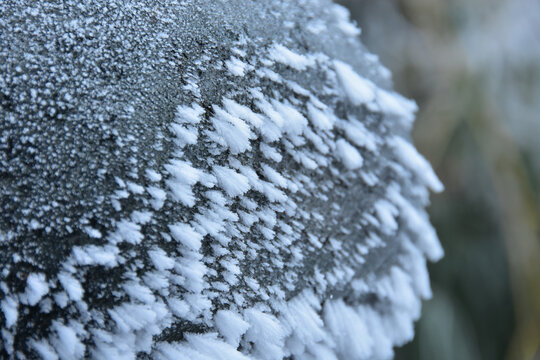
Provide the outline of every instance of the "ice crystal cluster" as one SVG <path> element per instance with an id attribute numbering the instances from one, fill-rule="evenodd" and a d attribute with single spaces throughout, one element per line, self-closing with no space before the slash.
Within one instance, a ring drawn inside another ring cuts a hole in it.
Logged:
<path id="1" fill-rule="evenodd" d="M 387 359 L 393 356 L 393 348 L 411 339 L 422 299 L 431 296 L 425 259 L 436 260 L 443 254 L 424 209 L 431 190 L 443 188 L 427 162 L 415 149 L 408 138 L 417 106 L 391 90 L 390 73 L 359 42 L 359 29 L 349 21 L 346 10 L 326 0 L 264 1 L 233 0 L 199 1 L 112 0 L 64 1 L 5 1 L 0 8 L 0 182 L 2 190 L 0 221 L 0 355 L 5 358 L 94 359 Z"/>

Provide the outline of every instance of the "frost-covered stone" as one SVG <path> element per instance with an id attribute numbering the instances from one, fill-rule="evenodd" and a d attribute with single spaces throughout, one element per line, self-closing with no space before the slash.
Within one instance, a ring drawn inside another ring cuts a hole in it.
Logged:
<path id="1" fill-rule="evenodd" d="M 392 357 L 394 347 L 412 339 L 412 322 L 420 315 L 420 299 L 431 296 L 425 262 L 442 257 L 442 251 L 424 209 L 431 189 L 439 192 L 443 187 L 424 158 L 414 149 L 408 137 L 417 105 L 393 92 L 387 70 L 358 43 L 359 29 L 349 22 L 346 10 L 326 0 L 268 1 L 66 1 L 59 3 L 41 0 L 29 2 L 7 2 L 0 7 L 0 178 L 2 193 L 0 217 L 0 357 L 6 358 L 187 359 L 372 359 Z"/>

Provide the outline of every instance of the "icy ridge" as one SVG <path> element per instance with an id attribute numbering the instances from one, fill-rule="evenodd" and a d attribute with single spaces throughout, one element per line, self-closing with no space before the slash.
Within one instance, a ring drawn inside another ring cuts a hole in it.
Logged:
<path id="1" fill-rule="evenodd" d="M 28 351 L 45 359 L 72 359 L 86 357 L 101 359 L 127 359 L 146 356 L 158 359 L 283 359 L 387 359 L 393 356 L 393 348 L 412 339 L 414 322 L 420 314 L 421 300 L 431 296 L 425 259 L 438 260 L 443 253 L 423 207 L 428 203 L 428 189 L 440 191 L 443 187 L 426 161 L 407 140 L 417 105 L 376 82 L 377 76 L 385 77 L 386 71 L 370 54 L 364 53 L 364 61 L 371 64 L 372 75 L 364 76 L 343 59 L 333 58 L 319 49 L 301 50 L 293 39 L 265 42 L 240 35 L 229 49 L 209 49 L 184 66 L 181 81 L 184 101 L 176 103 L 164 130 L 153 139 L 152 153 L 170 155 L 153 162 L 129 161 L 130 170 L 114 176 L 115 190 L 102 198 L 114 211 L 110 226 L 102 219 L 98 226 L 87 221 L 78 226 L 92 242 L 75 244 L 52 272 L 35 263 L 18 289 L 6 280 L 0 283 L 3 351 L 11 357 L 24 357 Z M 359 33 L 341 8 L 318 1 L 325 27 L 340 29 L 345 39 L 353 39 Z M 218 73 L 224 86 L 217 95 L 208 96 L 204 76 L 211 71 Z M 30 313 L 33 321 L 25 326 L 41 330 L 20 336 Z M 129 135 L 117 141 L 137 147 L 137 137 Z M 317 35 L 322 23 L 308 23 L 307 31 Z M 14 241 L 16 235 L 4 231 L 4 241 Z M 6 265 L 2 276 L 7 279 L 12 268 Z"/>

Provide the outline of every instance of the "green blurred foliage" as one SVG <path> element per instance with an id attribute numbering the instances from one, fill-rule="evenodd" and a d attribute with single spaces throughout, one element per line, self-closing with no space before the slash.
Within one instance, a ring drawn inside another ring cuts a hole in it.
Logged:
<path id="1" fill-rule="evenodd" d="M 446 253 L 445 259 L 429 267 L 435 297 L 425 304 L 422 317 L 416 327 L 416 339 L 396 352 L 396 359 L 540 359 L 540 157 L 540 0 L 341 0 L 362 29 L 361 39 L 392 72 L 397 90 L 418 102 L 420 108 L 414 134 L 415 144 L 433 165 L 446 187 L 445 193 L 433 197 L 430 213 Z"/>

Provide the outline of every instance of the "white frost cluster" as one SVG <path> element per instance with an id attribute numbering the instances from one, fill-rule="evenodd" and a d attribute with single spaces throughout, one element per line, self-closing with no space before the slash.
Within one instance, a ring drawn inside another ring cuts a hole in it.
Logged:
<path id="1" fill-rule="evenodd" d="M 221 65 L 210 64 L 235 81 L 245 81 L 245 86 L 224 91 L 218 103 L 208 104 L 201 94 L 198 77 L 187 67 L 190 76 L 183 89 L 193 95 L 193 101 L 176 105 L 172 121 L 168 124 L 170 155 L 161 166 L 138 168 L 143 177 L 115 178 L 118 188 L 108 199 L 119 214 L 123 200 L 136 199 L 136 209 L 115 222 L 115 228 L 107 233 L 85 224 L 85 232 L 97 243 L 74 246 L 55 278 L 49 279 L 42 273 L 29 273 L 24 291 L 4 297 L 0 303 L 3 314 L 2 337 L 9 353 L 22 306 L 37 306 L 47 314 L 53 305 L 67 310 L 71 317 L 53 319 L 47 338 L 30 337 L 27 345 L 44 359 L 135 359 L 140 352 L 156 359 L 250 359 L 275 360 L 291 357 L 295 359 L 387 359 L 393 357 L 393 347 L 409 341 L 413 335 L 413 323 L 420 315 L 421 300 L 431 296 L 425 259 L 438 260 L 443 253 L 423 207 L 428 202 L 428 188 L 440 192 L 442 185 L 427 162 L 403 135 L 409 132 L 417 105 L 358 73 L 352 65 L 318 52 L 302 52 L 286 41 L 268 44 L 249 57 L 251 40 L 241 39 Z M 114 303 L 101 308 L 86 302 L 90 289 L 85 288 L 85 276 L 99 267 L 117 281 Z M 336 9 L 335 26 L 348 36 L 356 36 L 360 31 Z M 324 79 L 322 89 L 312 89 L 301 78 L 315 72 Z M 396 256 L 377 267 L 370 259 L 379 257 L 391 245 Z M 182 332 L 181 340 L 168 341 L 164 333 Z M 168 219 L 163 227 L 157 219 Z"/>

